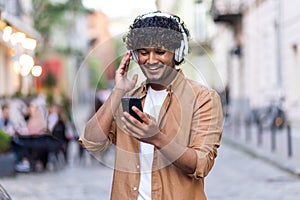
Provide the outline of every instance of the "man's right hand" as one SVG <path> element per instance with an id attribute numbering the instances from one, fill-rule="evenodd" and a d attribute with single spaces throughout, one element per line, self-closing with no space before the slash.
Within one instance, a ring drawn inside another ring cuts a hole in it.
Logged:
<path id="1" fill-rule="evenodd" d="M 128 52 L 124 55 L 124 56 L 116 72 L 115 77 L 115 88 L 123 90 L 126 92 L 130 91 L 131 90 L 135 87 L 138 77 L 138 76 L 136 73 L 130 81 L 127 77 L 128 67 L 129 69 L 130 58 L 132 54 Z"/>

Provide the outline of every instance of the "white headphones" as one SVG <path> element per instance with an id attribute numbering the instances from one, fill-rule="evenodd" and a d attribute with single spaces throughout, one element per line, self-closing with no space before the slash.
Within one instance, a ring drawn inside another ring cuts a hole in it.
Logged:
<path id="1" fill-rule="evenodd" d="M 186 33 L 182 25 L 177 18 L 171 15 L 170 14 L 157 12 L 158 13 L 152 13 L 146 14 L 141 17 L 141 19 L 143 19 L 156 16 L 163 17 L 165 17 L 173 19 L 178 23 L 183 39 L 181 40 L 181 44 L 179 48 L 175 49 L 175 61 L 179 62 L 183 61 L 182 60 L 188 53 L 189 46 L 188 45 L 188 38 Z M 138 54 L 137 50 L 132 50 L 130 51 L 132 54 L 132 58 L 137 64 L 138 62 Z"/>

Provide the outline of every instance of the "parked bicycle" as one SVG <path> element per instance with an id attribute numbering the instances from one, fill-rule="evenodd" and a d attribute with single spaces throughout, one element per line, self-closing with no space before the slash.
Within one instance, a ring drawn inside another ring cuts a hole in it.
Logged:
<path id="1" fill-rule="evenodd" d="M 263 129 L 269 129 L 267 128 L 274 129 L 272 128 L 281 129 L 285 126 L 287 120 L 286 119 L 286 114 L 282 106 L 282 100 L 278 100 L 280 101 L 272 101 L 268 106 L 255 109 L 252 110 L 252 114 L 254 122 Z"/>

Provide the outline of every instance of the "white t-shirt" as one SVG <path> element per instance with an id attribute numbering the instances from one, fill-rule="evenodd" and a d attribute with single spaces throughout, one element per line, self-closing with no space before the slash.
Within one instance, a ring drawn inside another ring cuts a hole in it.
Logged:
<path id="1" fill-rule="evenodd" d="M 141 171 L 140 178 L 138 200 L 151 200 L 151 188 L 152 168 L 153 156 L 154 146 L 150 144 L 141 142 L 140 145 L 140 173 Z M 162 105 L 167 95 L 167 91 L 165 90 L 160 90 L 158 91 L 154 90 L 150 87 L 149 86 L 147 93 L 144 105 L 143 111 L 149 114 L 155 118 L 157 122 L 159 114 Z"/>

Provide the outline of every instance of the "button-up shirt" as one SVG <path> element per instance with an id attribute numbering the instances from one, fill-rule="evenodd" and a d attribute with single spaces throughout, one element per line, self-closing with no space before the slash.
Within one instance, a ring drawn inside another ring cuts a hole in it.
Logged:
<path id="1" fill-rule="evenodd" d="M 217 154 L 217 148 L 219 147 L 222 133 L 222 108 L 220 98 L 217 92 L 184 77 L 183 73 L 179 71 L 176 77 L 167 88 L 168 94 L 161 108 L 158 119 L 158 124 L 161 132 L 167 135 L 171 140 L 179 145 L 194 149 L 197 154 L 197 162 L 195 171 L 192 175 L 186 173 L 174 165 L 172 160 L 167 159 L 156 147 L 154 150 L 154 155 L 152 167 L 152 199 L 157 200 L 176 200 L 197 199 L 201 200 L 206 199 L 204 191 L 204 177 L 208 174 L 212 167 Z M 105 141 L 96 143 L 85 139 L 84 133 L 81 135 L 80 140 L 86 149 L 93 152 L 102 151 L 114 143 L 116 146 L 116 153 L 111 198 L 112 200 L 127 199 L 137 200 L 140 174 L 139 152 L 140 142 L 122 129 L 123 125 L 121 120 L 122 112 L 121 106 L 115 114 L 110 133 Z M 142 85 L 128 94 L 132 96 L 139 97 L 144 101 L 147 94 L 147 87 L 146 83 L 142 83 Z M 183 153 L 179 148 L 178 152 L 173 152 L 178 159 Z M 164 148 L 168 148 L 167 144 Z"/>

